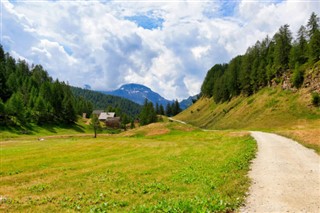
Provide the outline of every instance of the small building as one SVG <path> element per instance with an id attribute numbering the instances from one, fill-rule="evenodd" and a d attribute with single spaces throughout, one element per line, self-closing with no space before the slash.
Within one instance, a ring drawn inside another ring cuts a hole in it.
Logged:
<path id="1" fill-rule="evenodd" d="M 98 118 L 100 121 L 105 121 L 109 118 L 113 118 L 117 116 L 116 115 L 115 112 L 101 112 Z"/>

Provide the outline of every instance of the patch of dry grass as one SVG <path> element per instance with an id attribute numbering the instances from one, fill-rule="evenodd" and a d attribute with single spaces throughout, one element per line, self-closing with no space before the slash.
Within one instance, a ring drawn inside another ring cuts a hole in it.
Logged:
<path id="1" fill-rule="evenodd" d="M 314 149 L 319 155 L 320 153 L 320 120 L 308 121 L 302 120 L 298 125 L 294 126 L 290 129 L 286 130 L 282 130 L 274 131 L 279 134 L 293 139 L 299 142 L 305 146 Z"/>

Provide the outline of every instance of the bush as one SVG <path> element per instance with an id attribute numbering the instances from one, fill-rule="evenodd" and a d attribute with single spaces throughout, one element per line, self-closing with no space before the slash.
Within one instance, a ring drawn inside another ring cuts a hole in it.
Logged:
<path id="1" fill-rule="evenodd" d="M 312 104 L 317 107 L 319 107 L 320 105 L 320 96 L 317 92 L 313 92 L 312 95 Z"/>
<path id="2" fill-rule="evenodd" d="M 293 85 L 297 88 L 300 88 L 303 83 L 304 79 L 304 72 L 301 70 L 296 66 L 296 67 L 293 73 L 292 77 L 292 81 Z"/>

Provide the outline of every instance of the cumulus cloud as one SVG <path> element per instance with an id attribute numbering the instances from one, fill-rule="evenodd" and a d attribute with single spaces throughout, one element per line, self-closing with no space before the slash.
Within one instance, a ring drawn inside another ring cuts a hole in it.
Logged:
<path id="1" fill-rule="evenodd" d="M 13 2 L 2 0 L 2 31 L 1 42 L 5 49 L 16 57 L 23 58 L 30 63 L 41 64 L 54 77 L 73 85 L 82 87 L 86 84 L 97 90 L 112 90 L 126 83 L 139 83 L 147 86 L 169 99 L 180 99 L 199 93 L 201 85 L 207 71 L 216 63 L 225 63 L 237 55 L 245 52 L 247 47 L 262 39 L 267 35 L 271 36 L 284 24 L 289 24 L 294 36 L 300 25 L 305 25 L 312 11 L 320 11 L 320 3 L 316 1 L 249 1 L 245 0 L 239 1 L 149 1 L 143 2 L 129 1 L 20 1 Z"/>

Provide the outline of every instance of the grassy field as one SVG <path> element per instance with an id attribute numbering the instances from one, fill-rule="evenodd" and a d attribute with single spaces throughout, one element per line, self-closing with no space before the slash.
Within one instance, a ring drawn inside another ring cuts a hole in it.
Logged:
<path id="1" fill-rule="evenodd" d="M 15 211 L 32 212 L 56 212 L 67 211 L 104 212 L 108 211 L 115 212 L 203 212 L 208 211 L 227 212 L 238 208 L 242 203 L 250 181 L 246 175 L 248 170 L 250 160 L 255 156 L 256 144 L 248 134 L 238 132 L 234 133 L 226 131 L 212 132 L 204 132 L 195 128 L 171 122 L 164 122 L 125 132 L 119 135 L 99 136 L 95 139 L 84 135 L 64 138 L 58 135 L 47 137 L 40 141 L 33 137 L 21 137 L 7 138 L 1 141 L 1 153 L 0 210 L 11 212 Z"/>
<path id="2" fill-rule="evenodd" d="M 302 89 L 297 92 L 285 91 L 280 88 L 266 88 L 249 97 L 245 97 L 241 96 L 233 99 L 229 102 L 217 104 L 211 99 L 202 98 L 192 106 L 174 118 L 182 120 L 199 127 L 210 129 L 230 129 L 257 130 L 278 133 L 297 140 L 307 147 L 315 149 L 320 154 L 320 109 L 311 105 L 311 94 L 306 90 Z"/>

